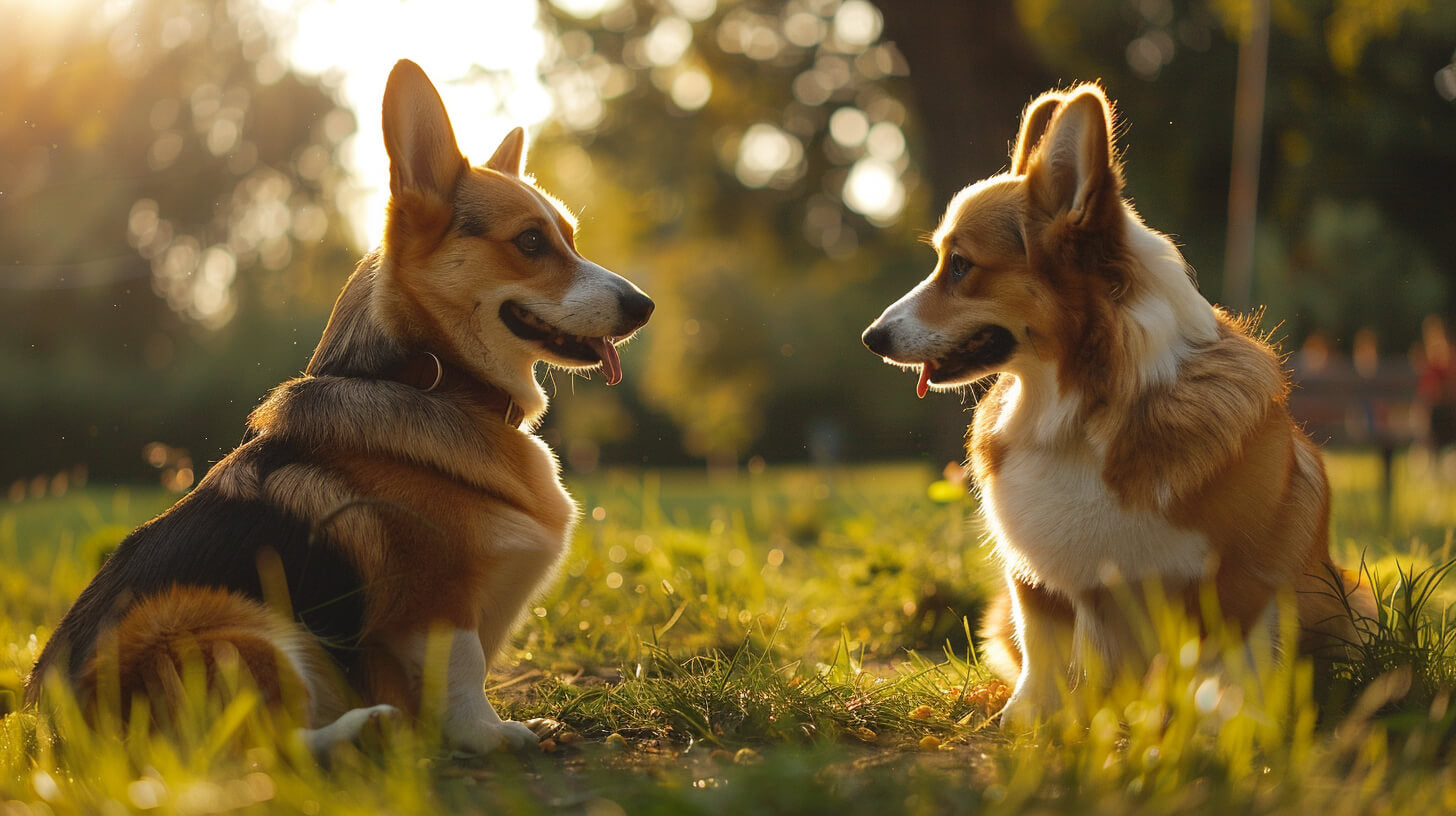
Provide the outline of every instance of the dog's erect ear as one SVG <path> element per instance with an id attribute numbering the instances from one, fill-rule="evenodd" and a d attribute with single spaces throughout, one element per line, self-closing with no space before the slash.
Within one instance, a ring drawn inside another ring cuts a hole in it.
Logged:
<path id="1" fill-rule="evenodd" d="M 1012 163 L 1010 171 L 1011 175 L 1024 175 L 1032 153 L 1042 138 L 1052 117 L 1062 102 L 1062 95 L 1052 92 L 1048 92 L 1041 95 L 1027 105 L 1023 112 L 1020 131 L 1011 154 Z"/>
<path id="2" fill-rule="evenodd" d="M 515 127 L 507 135 L 486 164 L 486 167 L 508 175 L 519 177 L 524 166 L 525 146 L 525 135 L 522 127 Z"/>
<path id="3" fill-rule="evenodd" d="M 444 105 L 437 91 L 421 68 L 410 60 L 399 60 L 390 73 L 383 98 L 383 130 L 385 146 L 390 160 L 391 192 L 394 196 L 421 195 L 443 202 L 451 201 L 457 181 L 468 164 L 459 149 Z"/>
<path id="4" fill-rule="evenodd" d="M 1066 214 L 1072 223 L 1082 223 L 1095 213 L 1108 196 L 1116 197 L 1121 191 L 1120 173 L 1112 155 L 1112 115 L 1110 106 L 1100 89 L 1091 85 L 1078 88 L 1064 96 L 1062 102 L 1052 115 L 1045 134 L 1033 150 L 1025 168 L 1033 205 L 1048 215 Z"/>

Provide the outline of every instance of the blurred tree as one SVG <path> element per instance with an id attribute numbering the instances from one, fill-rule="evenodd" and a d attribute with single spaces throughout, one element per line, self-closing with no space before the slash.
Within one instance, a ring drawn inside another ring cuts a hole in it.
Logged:
<path id="1" fill-rule="evenodd" d="M 144 444 L 157 439 L 190 449 L 205 462 L 236 443 L 243 416 L 268 387 L 302 368 L 340 282 L 355 259 L 333 200 L 342 173 L 334 149 L 355 125 L 324 87 L 287 70 L 250 3 L 236 0 L 140 0 L 125 5 L 6 3 L 7 32 L 0 60 L 0 275 L 0 374 L 3 378 L 0 478 L 11 479 L 87 462 L 99 477 L 137 476 Z"/>
<path id="2" fill-rule="evenodd" d="M 1044 64 L 1009 0 L 966 0 L 950 3 L 939 0 L 888 0 L 880 4 L 885 16 L 886 35 L 904 53 L 909 69 L 909 83 L 919 124 L 919 138 L 924 144 L 924 159 L 936 208 L 942 207 L 961 187 L 1007 168 L 1010 143 L 1015 135 L 1021 109 L 1037 94 L 1055 86 L 1055 77 Z"/>
<path id="3" fill-rule="evenodd" d="M 916 241 L 960 186 L 1003 168 L 1021 107 L 1038 90 L 1099 77 L 1121 105 L 1131 194 L 1152 225 L 1175 235 L 1216 293 L 1223 246 L 1235 52 L 1243 5 L 1215 0 L 968 0 L 962 3 L 900 0 L 540 0 L 554 51 L 542 71 L 557 100 L 557 116 L 533 148 L 529 168 L 582 213 L 582 248 L 640 282 L 660 302 L 656 317 L 628 356 L 626 388 L 588 390 L 556 404 L 549 425 L 569 463 L 587 470 L 601 460 L 667 463 L 689 456 L 727 463 L 753 453 L 785 457 L 958 456 L 965 417 L 955 399 L 911 400 L 912 380 L 861 349 L 857 335 L 877 313 L 929 270 L 933 255 Z M 9 25 L 0 46 L 0 329 L 1 478 L 7 480 L 89 461 L 98 475 L 132 474 L 144 443 L 160 438 L 208 460 L 233 444 L 245 413 L 265 389 L 302 367 L 340 281 L 356 259 L 335 206 L 337 144 L 355 125 L 323 85 L 288 71 L 248 0 L 144 0 L 95 6 L 0 0 Z M 1316 326 L 1338 337 L 1372 325 L 1388 349 L 1411 338 L 1419 313 L 1456 306 L 1456 236 L 1444 205 L 1456 180 L 1456 5 L 1407 0 L 1275 0 L 1261 192 L 1256 296 L 1295 340 Z"/>
<path id="4" fill-rule="evenodd" d="M 883 40 L 880 10 L 864 0 L 791 0 L 787 3 L 620 0 L 582 20 L 554 5 L 543 6 L 556 28 L 557 54 L 544 73 L 558 100 L 558 123 L 544 134 L 531 166 L 546 183 L 582 210 L 584 247 L 639 281 L 660 303 L 640 350 L 628 353 L 646 365 L 634 397 L 677 424 L 687 453 L 726 464 L 755 449 L 777 456 L 805 455 L 811 436 L 820 455 L 904 453 L 904 435 L 876 438 L 883 417 L 913 407 L 906 378 L 880 364 L 858 343 L 858 335 L 880 309 L 929 269 L 930 256 L 914 237 L 927 226 L 926 192 L 907 146 L 906 64 L 898 48 Z M 573 405 L 557 404 L 558 422 L 570 424 Z M 633 447 L 664 451 L 659 440 L 635 439 Z M 892 402 L 877 383 L 901 384 Z"/>

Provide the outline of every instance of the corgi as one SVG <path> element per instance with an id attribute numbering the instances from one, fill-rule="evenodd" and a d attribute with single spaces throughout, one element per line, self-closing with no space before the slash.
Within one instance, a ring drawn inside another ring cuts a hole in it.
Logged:
<path id="1" fill-rule="evenodd" d="M 918 371 L 917 392 L 956 389 L 999 374 L 976 406 L 968 440 L 969 463 L 995 553 L 1005 570 L 1006 594 L 989 610 L 982 634 L 989 664 L 1014 685 L 1000 720 L 1010 726 L 1032 725 L 1060 707 L 1059 683 L 1077 682 L 1094 656 L 1114 673 L 1147 664 L 1118 586 L 1155 584 L 1176 604 L 1197 618 L 1202 592 L 1213 591 L 1223 615 L 1243 633 L 1273 626 L 1279 593 L 1294 592 L 1308 649 L 1321 642 L 1355 641 L 1350 608 L 1374 616 L 1374 594 L 1331 564 L 1328 545 L 1329 489 L 1320 453 L 1291 418 L 1285 405 L 1290 384 L 1281 359 L 1247 320 L 1237 319 L 1204 299 L 1189 266 L 1170 239 L 1148 227 L 1123 195 L 1122 165 L 1115 150 L 1113 109 L 1099 86 L 1082 85 L 1036 98 L 1024 111 L 1009 171 L 972 184 L 954 196 L 931 240 L 939 260 L 931 274 L 882 313 L 863 334 L 864 345 L 890 363 Z"/>
<path id="2" fill-rule="evenodd" d="M 321 754 L 376 720 L 439 710 L 442 738 L 451 748 L 476 754 L 537 744 L 531 728 L 499 717 L 482 689 L 489 667 L 530 600 L 559 564 L 578 514 L 553 453 L 533 432 L 548 403 L 533 374 L 538 361 L 569 370 L 600 369 L 609 385 L 623 378 L 617 346 L 645 324 L 655 305 L 639 288 L 577 252 L 574 215 L 523 174 L 525 136 L 516 127 L 483 165 L 472 166 L 459 150 L 443 101 L 421 68 L 406 59 L 393 66 L 383 97 L 383 133 L 390 166 L 390 192 L 383 242 L 360 262 L 343 289 L 303 376 L 280 384 L 249 416 L 244 440 L 168 511 L 132 532 L 106 561 L 55 629 L 27 680 L 27 701 L 38 704 L 50 688 L 67 685 L 92 712 L 100 698 L 120 698 L 124 714 L 141 695 L 161 725 L 176 708 L 189 655 L 212 673 L 225 663 L 247 669 L 269 707 L 296 715 L 309 748 Z M 432 641 L 445 661 L 443 700 L 423 700 L 426 651 Z"/>

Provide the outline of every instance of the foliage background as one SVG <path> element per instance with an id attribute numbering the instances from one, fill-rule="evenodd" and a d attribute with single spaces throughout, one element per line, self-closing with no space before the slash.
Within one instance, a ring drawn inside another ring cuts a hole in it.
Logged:
<path id="1" fill-rule="evenodd" d="M 530 168 L 582 214 L 587 254 L 641 282 L 660 304 L 652 323 L 624 356 L 628 379 L 612 390 L 557 374 L 547 434 L 586 513 L 559 581 L 536 603 L 491 691 L 508 716 L 558 715 L 586 739 L 557 753 L 456 764 L 407 729 L 370 757 L 349 754 L 323 775 L 246 706 L 198 713 L 197 729 L 179 744 L 79 730 L 58 750 L 45 719 L 16 709 L 23 677 L 52 626 L 104 554 L 134 526 L 168 505 L 240 436 L 242 418 L 268 388 L 302 369 L 342 280 L 363 250 L 345 204 L 353 140 L 377 128 L 377 100 L 348 109 L 340 75 L 291 68 L 277 14 L 330 3 L 306 0 L 0 1 L 0 484 L 12 501 L 0 518 L 0 798 L 9 810 L 215 812 L 254 805 L 278 812 L 621 812 L 736 812 L 771 808 L 818 812 L 1426 812 L 1454 807 L 1452 683 L 1456 629 L 1449 624 L 1452 486 L 1401 460 L 1387 506 L 1375 457 L 1331 456 L 1336 557 L 1381 575 L 1382 618 L 1360 653 L 1315 700 L 1306 663 L 1222 687 L 1171 661 L 1139 687 L 1087 702 L 1088 728 L 1066 730 L 1056 747 L 977 730 L 994 707 L 963 692 L 985 680 L 964 639 L 999 575 L 976 547 L 964 486 L 933 481 L 960 452 L 965 402 L 910 399 L 910 380 L 858 346 L 862 326 L 930 268 L 930 253 L 916 241 L 960 185 L 1001 169 L 1021 105 L 1045 88 L 1098 78 L 1120 104 L 1130 192 L 1150 224 L 1179 238 L 1212 300 L 1220 300 L 1236 45 L 1255 5 L 1234 0 L 884 0 L 621 0 L 591 11 L 586 0 L 552 0 L 539 6 L 553 114 L 534 128 Z M 1425 314 L 1456 316 L 1451 190 L 1456 177 L 1456 5 L 1419 0 L 1271 0 L 1273 31 L 1262 167 L 1256 297 L 1292 347 L 1319 331 L 1347 354 L 1354 331 L 1372 326 L 1388 354 L 1403 356 Z M 439 74 L 427 53 L 411 53 L 439 82 L 508 92 L 514 80 L 483 64 Z M 823 465 L 869 459 L 920 460 L 848 468 Z M 445 27 L 454 21 L 418 14 L 411 25 Z M 161 479 L 164 488 L 109 485 Z"/>
<path id="2" fill-rule="evenodd" d="M 620 0 L 584 14 L 580 3 L 542 3 L 539 23 L 549 45 L 539 76 L 554 98 L 554 113 L 536 129 L 529 169 L 582 214 L 587 254 L 639 281 L 660 303 L 652 324 L 626 354 L 627 381 L 613 390 L 553 374 L 557 396 L 545 433 L 573 472 L 588 474 L 606 463 L 658 465 L 917 458 L 934 464 L 959 457 L 964 405 L 951 398 L 911 400 L 909 379 L 861 349 L 857 335 L 879 310 L 930 269 L 931 255 L 918 241 L 959 186 L 1002 169 L 1021 106 L 1041 89 L 1099 79 L 1120 105 L 1130 195 L 1150 224 L 1178 238 L 1211 300 L 1220 300 L 1236 48 L 1251 7 L 1226 0 L 888 2 L 873 6 L 862 0 Z M 343 108 L 334 76 L 306 76 L 291 69 L 271 17 L 249 0 L 140 0 L 59 16 L 31 3 L 4 0 L 8 27 L 0 41 L 0 403 L 0 481 L 15 496 L 47 492 L 79 480 L 189 482 L 237 441 L 243 417 L 269 387 L 302 369 L 341 282 L 361 252 L 338 199 L 350 179 L 344 151 L 352 132 L 377 129 L 377 111 Z M 1291 348 L 1318 330 L 1343 351 L 1356 329 L 1373 327 L 1388 354 L 1404 355 L 1426 313 L 1454 314 L 1452 192 L 1456 182 L 1456 6 L 1414 0 L 1278 0 L 1274 2 L 1260 194 L 1255 297 Z M 501 82 L 480 69 L 439 83 Z"/>

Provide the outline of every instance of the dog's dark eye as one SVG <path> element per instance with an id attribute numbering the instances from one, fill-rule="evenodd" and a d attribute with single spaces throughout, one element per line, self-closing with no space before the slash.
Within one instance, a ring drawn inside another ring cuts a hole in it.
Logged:
<path id="1" fill-rule="evenodd" d="M 548 247 L 546 238 L 540 230 L 535 228 L 530 228 L 521 233 L 513 239 L 514 243 L 524 255 L 533 257 L 544 254 Z"/>
<path id="2" fill-rule="evenodd" d="M 948 266 L 952 282 L 959 282 L 971 271 L 973 264 L 970 260 L 957 253 L 953 253 L 950 258 Z"/>

